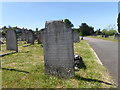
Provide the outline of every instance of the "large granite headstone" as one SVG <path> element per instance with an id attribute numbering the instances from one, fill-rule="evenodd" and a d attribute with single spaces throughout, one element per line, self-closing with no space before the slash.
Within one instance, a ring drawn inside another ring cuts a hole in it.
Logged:
<path id="1" fill-rule="evenodd" d="M 6 49 L 9 50 L 13 50 L 17 52 L 18 52 L 18 48 L 17 39 L 16 32 L 13 30 L 9 29 L 6 34 Z"/>
<path id="2" fill-rule="evenodd" d="M 48 74 L 53 75 L 66 78 L 74 77 L 75 72 L 74 71 L 74 56 L 73 39 L 73 35 L 72 35 L 73 33 L 71 29 L 66 27 L 66 24 L 62 21 L 48 21 L 50 22 L 46 22 L 45 26 L 45 30 L 43 30 L 43 43 L 44 53 L 44 57 L 45 73 Z"/>
<path id="3" fill-rule="evenodd" d="M 73 32 L 73 39 L 75 43 L 81 42 L 80 41 L 79 33 L 74 31 Z"/>
<path id="4" fill-rule="evenodd" d="M 27 43 L 34 44 L 34 40 L 35 40 L 34 34 L 32 30 L 28 30 L 28 34 L 27 32 L 28 36 L 28 40 Z"/>

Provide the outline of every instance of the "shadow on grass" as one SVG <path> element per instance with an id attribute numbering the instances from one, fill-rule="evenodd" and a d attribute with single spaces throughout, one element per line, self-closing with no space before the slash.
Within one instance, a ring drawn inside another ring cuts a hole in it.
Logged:
<path id="1" fill-rule="evenodd" d="M 77 75 L 74 77 L 78 80 L 83 80 L 89 82 L 94 82 L 103 83 L 109 85 L 113 85 L 113 84 L 106 82 L 100 80 L 87 78 L 81 77 Z"/>
<path id="2" fill-rule="evenodd" d="M 13 52 L 5 53 L 6 54 L 1 54 L 0 57 L 5 57 L 3 56 L 10 55 L 18 52 L 14 51 Z"/>
<path id="3" fill-rule="evenodd" d="M 29 53 L 31 51 L 21 51 L 18 53 Z"/>
<path id="4" fill-rule="evenodd" d="M 25 73 L 29 73 L 29 72 L 21 70 L 14 69 L 2 68 L 2 70 L 14 71 L 19 72 Z"/>

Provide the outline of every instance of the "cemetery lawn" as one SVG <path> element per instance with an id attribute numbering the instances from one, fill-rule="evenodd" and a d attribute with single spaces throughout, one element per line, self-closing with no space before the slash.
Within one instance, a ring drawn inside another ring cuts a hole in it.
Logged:
<path id="1" fill-rule="evenodd" d="M 112 41 L 116 41 L 116 42 L 120 41 L 120 40 L 117 40 L 113 39 L 113 36 L 108 36 L 110 37 L 106 38 L 99 36 L 88 36 L 86 37 L 92 38 L 99 39 Z"/>
<path id="2" fill-rule="evenodd" d="M 39 44 L 35 43 L 35 45 L 33 45 L 26 47 L 21 47 L 19 48 L 19 52 L 2 57 L 2 87 L 5 88 L 116 88 L 116 86 L 112 79 L 112 78 L 108 73 L 108 72 L 105 67 L 104 67 L 98 63 L 96 58 L 94 54 L 90 48 L 89 44 L 84 40 L 83 40 L 79 43 L 75 43 L 74 46 L 75 51 L 74 52 L 80 55 L 81 55 L 85 65 L 86 65 L 86 69 L 82 68 L 78 71 L 75 72 L 75 77 L 70 79 L 65 79 L 52 76 L 45 75 L 44 72 L 44 62 L 43 49 Z"/>
<path id="3" fill-rule="evenodd" d="M 6 49 L 6 44 L 1 44 L 1 49 L 0 54 L 2 54 L 11 53 L 15 51 L 7 50 Z M 29 45 L 24 43 L 26 42 L 23 41 L 18 41 L 18 47 L 20 48 L 24 45 Z M 6 43 L 5 40 L 4 43 Z"/>

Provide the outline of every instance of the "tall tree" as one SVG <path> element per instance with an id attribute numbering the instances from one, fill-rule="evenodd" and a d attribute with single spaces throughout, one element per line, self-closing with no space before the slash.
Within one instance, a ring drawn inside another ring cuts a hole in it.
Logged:
<path id="1" fill-rule="evenodd" d="M 74 26 L 69 19 L 65 19 L 64 22 L 65 24 L 66 22 L 66 26 L 71 28 L 74 27 Z"/>
<path id="2" fill-rule="evenodd" d="M 96 36 L 97 35 L 101 35 L 102 31 L 101 33 L 101 29 L 99 29 L 95 31 Z"/>
<path id="3" fill-rule="evenodd" d="M 79 25 L 80 33 L 81 36 L 86 36 L 94 34 L 94 28 L 90 26 L 89 27 L 86 23 L 82 23 L 80 27 Z"/>
<path id="4" fill-rule="evenodd" d="M 38 30 L 38 28 L 36 28 L 36 33 Z"/>
<path id="5" fill-rule="evenodd" d="M 118 21 L 117 19 L 118 25 L 118 31 L 120 34 L 120 12 L 118 15 Z"/>

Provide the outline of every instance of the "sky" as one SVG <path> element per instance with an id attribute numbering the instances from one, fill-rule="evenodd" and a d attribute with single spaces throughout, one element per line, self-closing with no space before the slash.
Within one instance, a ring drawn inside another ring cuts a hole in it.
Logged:
<path id="1" fill-rule="evenodd" d="M 5 26 L 13 26 L 24 27 L 26 28 L 35 30 L 36 28 L 40 29 L 45 27 L 45 21 L 53 20 L 57 20 L 68 19 L 73 23 L 75 29 L 76 28 L 80 28 L 78 27 L 82 24 L 80 23 L 86 23 L 90 26 L 94 27 L 95 29 L 95 30 L 100 28 L 102 29 L 106 28 L 110 25 L 116 25 L 116 29 L 117 28 L 117 24 L 118 6 L 118 2 L 2 2 L 2 13 L 0 17 L 2 17 L 2 23 L 0 27 Z"/>
<path id="2" fill-rule="evenodd" d="M 119 0 L 118 7 L 118 11 L 120 14 L 120 2 Z"/>

